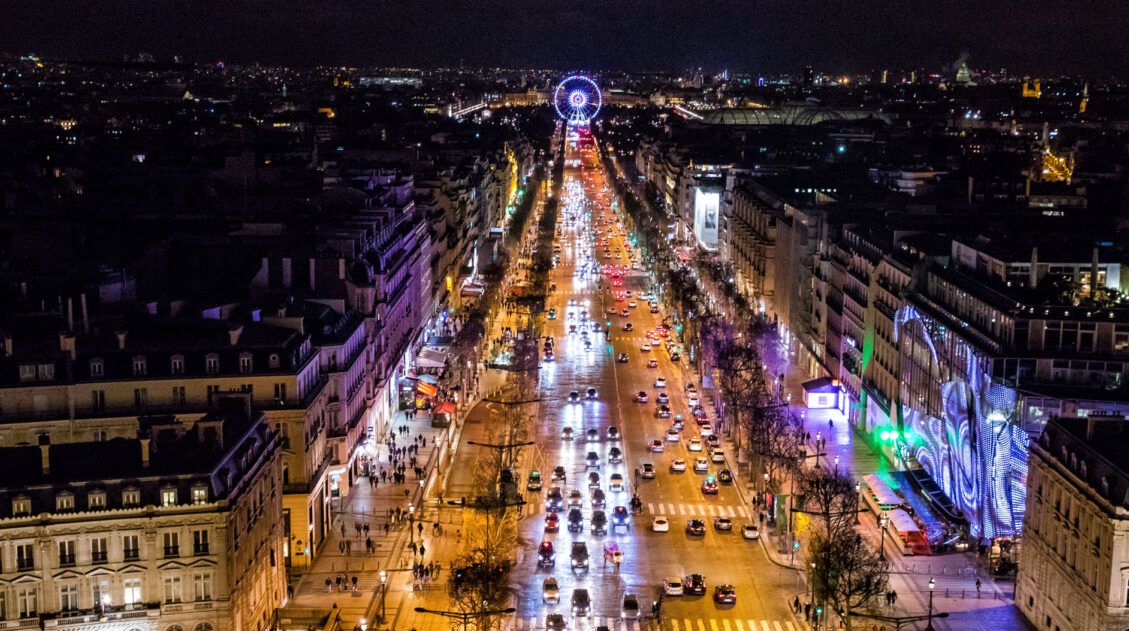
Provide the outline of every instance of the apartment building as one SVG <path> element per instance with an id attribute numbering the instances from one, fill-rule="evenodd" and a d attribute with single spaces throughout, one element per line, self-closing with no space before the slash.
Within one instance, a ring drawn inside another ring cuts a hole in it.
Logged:
<path id="1" fill-rule="evenodd" d="M 1129 453 L 1125 447 L 1129 439 L 1129 424 L 1122 415 L 1105 416 L 1093 414 L 1086 417 L 1051 418 L 1038 440 L 1031 442 L 1027 482 L 1028 508 L 1024 520 L 1024 540 L 1020 551 L 1015 603 L 1035 628 L 1056 631 L 1079 629 L 1114 631 L 1129 627 L 1129 488 Z"/>
<path id="2" fill-rule="evenodd" d="M 275 611 L 287 599 L 283 547 L 280 439 L 259 412 L 250 413 L 250 394 L 242 393 L 219 400 L 215 411 L 201 415 L 165 415 L 144 417 L 131 438 L 119 437 L 54 444 L 45 433 L 33 444 L 0 448 L 0 625 L 7 629 L 81 630 L 96 627 L 118 631 L 262 631 L 273 627 Z"/>

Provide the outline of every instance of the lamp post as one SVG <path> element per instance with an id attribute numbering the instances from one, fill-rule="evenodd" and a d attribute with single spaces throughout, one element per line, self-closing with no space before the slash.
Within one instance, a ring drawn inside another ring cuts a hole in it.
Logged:
<path id="1" fill-rule="evenodd" d="M 879 518 L 880 532 L 880 560 L 885 561 L 886 559 L 884 548 L 884 544 L 886 537 L 886 533 L 890 516 L 884 511 Z"/>
<path id="2" fill-rule="evenodd" d="M 834 459 L 834 469 L 837 474 L 839 466 L 840 460 L 840 456 L 837 454 Z"/>
<path id="3" fill-rule="evenodd" d="M 855 518 L 854 522 L 856 526 L 860 524 L 859 507 L 861 504 L 861 482 L 856 480 L 855 486 L 856 496 L 856 505 Z"/>
<path id="4" fill-rule="evenodd" d="M 927 621 L 925 631 L 934 631 L 934 628 L 932 624 L 933 612 L 933 598 L 935 586 L 935 580 L 931 577 L 928 584 L 929 592 L 929 597 Z"/>
<path id="5" fill-rule="evenodd" d="M 408 507 L 409 523 L 409 531 L 410 543 L 414 543 L 414 524 L 415 520 L 414 513 L 414 505 L 410 503 Z"/>
<path id="6" fill-rule="evenodd" d="M 385 621 L 385 603 L 387 588 L 387 572 L 384 570 L 380 570 L 379 575 L 381 586 L 381 597 L 379 621 L 382 625 Z"/>

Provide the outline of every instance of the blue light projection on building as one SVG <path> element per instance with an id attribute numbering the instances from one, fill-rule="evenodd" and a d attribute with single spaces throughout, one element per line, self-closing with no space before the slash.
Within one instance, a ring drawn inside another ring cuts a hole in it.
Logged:
<path id="1" fill-rule="evenodd" d="M 1011 537 L 1020 534 L 1025 507 L 1028 434 L 1022 429 L 1017 416 L 1017 396 L 1014 389 L 992 381 L 989 358 L 966 340 L 935 319 L 911 305 L 899 310 L 896 317 L 894 336 L 902 355 L 902 381 L 900 402 L 901 434 L 906 437 L 902 446 L 909 466 L 919 465 L 937 483 L 968 521 L 971 536 L 984 538 Z"/>

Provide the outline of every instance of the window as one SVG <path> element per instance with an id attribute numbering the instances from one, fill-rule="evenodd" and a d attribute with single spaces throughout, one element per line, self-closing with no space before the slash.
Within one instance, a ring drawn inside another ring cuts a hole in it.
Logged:
<path id="1" fill-rule="evenodd" d="M 54 364 L 38 364 L 38 376 L 39 380 L 48 381 L 53 381 L 55 378 L 55 368 Z"/>
<path id="2" fill-rule="evenodd" d="M 25 587 L 19 589 L 17 593 L 17 597 L 19 613 L 21 619 L 38 617 L 38 596 L 36 587 Z"/>
<path id="3" fill-rule="evenodd" d="M 96 412 L 105 410 L 105 390 L 93 390 L 91 393 L 91 409 Z"/>
<path id="4" fill-rule="evenodd" d="M 212 574 L 209 572 L 196 572 L 193 576 L 194 601 L 206 601 L 212 599 Z"/>
<path id="5" fill-rule="evenodd" d="M 287 384 L 283 383 L 276 383 L 274 386 L 274 397 L 276 401 L 281 402 L 285 402 L 287 398 Z"/>
<path id="6" fill-rule="evenodd" d="M 175 506 L 177 503 L 177 489 L 174 487 L 166 487 L 161 489 L 161 506 L 166 507 Z"/>
<path id="7" fill-rule="evenodd" d="M 277 353 L 273 353 L 269 356 L 269 360 L 268 364 L 271 369 L 279 369 L 281 364 L 280 357 Z"/>
<path id="8" fill-rule="evenodd" d="M 125 578 L 123 581 L 123 603 L 128 606 L 136 605 L 142 602 L 142 578 Z"/>
<path id="9" fill-rule="evenodd" d="M 184 375 L 184 355 L 173 355 L 170 360 L 170 373 L 173 375 Z"/>
<path id="10" fill-rule="evenodd" d="M 205 529 L 198 529 L 193 531 L 193 552 L 197 555 L 209 554 L 209 531 Z"/>
<path id="11" fill-rule="evenodd" d="M 104 376 L 104 361 L 99 358 L 90 359 L 89 368 L 90 376 L 94 378 L 99 378 Z"/>
<path id="12" fill-rule="evenodd" d="M 184 405 L 186 402 L 186 386 L 172 386 L 172 401 L 174 405 Z"/>
<path id="13" fill-rule="evenodd" d="M 131 534 L 122 536 L 123 560 L 128 561 L 136 561 L 140 559 L 139 548 L 139 536 L 135 534 Z"/>
<path id="14" fill-rule="evenodd" d="M 98 490 L 88 492 L 88 504 L 89 508 L 106 508 L 106 495 L 104 491 Z"/>
<path id="15" fill-rule="evenodd" d="M 196 485 L 191 489 L 192 499 L 192 504 L 197 505 L 208 503 L 208 491 L 206 486 L 202 485 Z"/>
<path id="16" fill-rule="evenodd" d="M 217 374 L 219 371 L 219 357 L 215 354 L 208 354 L 205 358 L 205 369 L 207 374 Z"/>
<path id="17" fill-rule="evenodd" d="M 36 366 L 32 364 L 24 364 L 19 366 L 19 378 L 21 382 L 31 382 L 36 380 Z"/>
<path id="18" fill-rule="evenodd" d="M 253 371 L 253 359 L 251 353 L 241 353 L 239 357 L 240 373 L 249 373 Z"/>
<path id="19" fill-rule="evenodd" d="M 143 407 L 148 405 L 148 395 L 147 388 L 134 388 L 134 405 L 137 407 Z"/>
<path id="20" fill-rule="evenodd" d="M 135 488 L 128 488 L 122 491 L 122 504 L 126 507 L 137 507 L 140 503 L 140 491 Z"/>
<path id="21" fill-rule="evenodd" d="M 145 376 L 147 373 L 147 359 L 143 356 L 135 356 L 132 361 L 133 371 L 133 376 Z"/>
<path id="22" fill-rule="evenodd" d="M 93 440 L 96 442 L 103 442 L 108 440 L 108 431 L 104 429 L 93 430 Z"/>
<path id="23" fill-rule="evenodd" d="M 16 545 L 17 570 L 33 570 L 35 566 L 34 559 L 34 544 L 30 543 Z"/>
<path id="24" fill-rule="evenodd" d="M 178 603 L 182 602 L 182 591 L 181 578 L 175 575 L 165 576 L 164 583 L 164 592 L 163 599 L 165 603 Z"/>
<path id="25" fill-rule="evenodd" d="M 108 540 L 104 537 L 97 537 L 92 539 L 91 540 L 91 554 L 92 562 L 98 564 L 107 562 L 108 558 Z"/>
<path id="26" fill-rule="evenodd" d="M 69 492 L 61 492 L 56 497 L 56 511 L 66 511 L 73 510 L 75 506 L 74 495 Z"/>
<path id="27" fill-rule="evenodd" d="M 112 597 L 109 582 L 104 580 L 95 580 L 92 584 L 92 604 L 96 607 L 100 606 L 107 607 L 112 606 Z"/>
<path id="28" fill-rule="evenodd" d="M 163 533 L 163 548 L 165 558 L 179 556 L 179 533 L 174 531 L 175 532 L 167 532 Z"/>
<path id="29" fill-rule="evenodd" d="M 194 627 L 194 631 L 214 631 L 213 626 L 209 623 L 205 622 L 201 622 Z"/>
<path id="30" fill-rule="evenodd" d="M 75 540 L 64 540 L 58 542 L 59 560 L 59 566 L 62 567 L 75 565 L 76 558 L 75 555 Z"/>
<path id="31" fill-rule="evenodd" d="M 59 587 L 59 598 L 60 610 L 66 612 L 78 611 L 78 587 L 74 584 L 66 584 Z"/>
<path id="32" fill-rule="evenodd" d="M 20 516 L 29 515 L 31 512 L 31 500 L 25 496 L 19 496 L 12 501 L 12 511 L 14 516 Z"/>

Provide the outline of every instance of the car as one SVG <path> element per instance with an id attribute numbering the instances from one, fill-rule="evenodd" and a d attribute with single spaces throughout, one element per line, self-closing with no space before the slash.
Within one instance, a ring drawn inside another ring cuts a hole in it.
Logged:
<path id="1" fill-rule="evenodd" d="M 542 477 L 538 470 L 532 470 L 529 475 L 527 481 L 527 490 L 532 491 L 539 491 L 542 487 Z"/>
<path id="2" fill-rule="evenodd" d="M 699 519 L 691 519 L 687 521 L 686 530 L 686 534 L 694 536 L 705 536 L 705 524 L 703 520 Z"/>
<path id="3" fill-rule="evenodd" d="M 640 465 L 639 470 L 643 479 L 654 479 L 656 476 L 656 472 L 655 465 L 650 462 L 645 462 Z"/>
<path id="4" fill-rule="evenodd" d="M 628 302 L 628 307 L 633 309 L 637 307 L 637 305 L 636 301 L 633 300 Z"/>
<path id="5" fill-rule="evenodd" d="M 706 458 L 700 456 L 695 458 L 694 465 L 694 470 L 697 472 L 706 472 L 709 468 L 709 464 Z"/>
<path id="6" fill-rule="evenodd" d="M 734 604 L 736 600 L 735 586 L 727 584 L 723 584 L 715 587 L 713 598 L 714 602 L 720 604 Z"/>
<path id="7" fill-rule="evenodd" d="M 675 414 L 672 419 L 672 423 L 671 427 L 676 430 L 680 432 L 684 431 L 684 422 L 681 414 Z"/>
<path id="8" fill-rule="evenodd" d="M 607 438 L 613 440 L 620 440 L 620 432 L 617 426 L 609 426 L 606 431 Z"/>
<path id="9" fill-rule="evenodd" d="M 703 494 L 708 495 L 718 495 L 718 485 L 713 475 L 707 475 L 707 477 L 703 480 L 701 488 Z"/>
<path id="10" fill-rule="evenodd" d="M 587 477 L 589 489 L 596 488 L 600 486 L 600 476 L 598 472 L 593 471 L 589 472 Z"/>
<path id="11" fill-rule="evenodd" d="M 571 546 L 570 559 L 571 566 L 575 569 L 580 569 L 587 570 L 588 566 L 589 556 L 586 543 L 582 541 L 574 541 Z"/>
<path id="12" fill-rule="evenodd" d="M 669 520 L 663 515 L 657 515 L 652 518 L 652 532 L 669 532 Z"/>
<path id="13" fill-rule="evenodd" d="M 566 481 L 566 474 L 565 469 L 562 465 L 558 465 L 553 468 L 552 479 L 554 481 Z"/>
<path id="14" fill-rule="evenodd" d="M 583 588 L 576 588 L 573 591 L 571 601 L 573 615 L 587 615 L 591 606 L 591 600 L 587 589 Z"/>
<path id="15" fill-rule="evenodd" d="M 598 487 L 590 490 L 591 496 L 591 505 L 594 507 L 601 507 L 605 506 L 606 498 L 604 491 Z"/>
<path id="16" fill-rule="evenodd" d="M 646 403 L 649 399 L 648 394 L 644 391 L 638 391 L 635 396 L 634 400 L 639 403 Z"/>
<path id="17" fill-rule="evenodd" d="M 724 516 L 718 516 L 714 518 L 713 524 L 715 531 L 724 532 L 728 532 L 732 531 L 733 526 L 731 518 Z"/>
<path id="18" fill-rule="evenodd" d="M 570 334 L 575 333 L 577 329 L 576 325 L 574 324 L 569 324 L 569 328 L 568 330 Z M 570 316 L 571 318 L 571 313 Z"/>
<path id="19" fill-rule="evenodd" d="M 661 404 L 656 407 L 655 417 L 660 418 L 671 418 L 671 410 L 669 406 L 665 404 Z"/>
<path id="20" fill-rule="evenodd" d="M 549 350 L 544 352 L 544 362 L 555 362 L 555 356 L 553 351 Z"/>
<path id="21" fill-rule="evenodd" d="M 591 400 L 597 398 L 597 391 L 595 387 L 590 387 L 585 390 L 586 398 Z"/>
<path id="22" fill-rule="evenodd" d="M 723 463 L 727 460 L 724 451 L 720 448 L 714 448 L 710 453 L 711 462 L 716 463 Z"/>
<path id="23" fill-rule="evenodd" d="M 733 481 L 733 474 L 731 470 L 726 468 L 719 471 L 717 475 L 718 481 L 723 484 L 731 484 Z"/>
<path id="24" fill-rule="evenodd" d="M 658 439 L 655 439 L 650 442 L 649 449 L 652 453 L 660 453 L 664 451 L 664 445 L 662 440 Z"/>
<path id="25" fill-rule="evenodd" d="M 683 595 L 683 587 L 681 578 L 677 576 L 671 576 L 664 579 L 663 586 L 663 594 L 666 596 L 679 596 Z"/>
<path id="26" fill-rule="evenodd" d="M 688 394 L 696 392 L 696 387 L 694 383 L 689 381 L 684 384 L 684 389 Z"/>
<path id="27" fill-rule="evenodd" d="M 680 440 L 680 433 L 676 429 L 670 428 L 672 429 L 668 429 L 665 435 L 667 443 L 678 443 Z"/>
<path id="28" fill-rule="evenodd" d="M 564 427 L 562 430 L 562 440 L 572 440 L 574 436 L 574 431 L 572 427 Z"/>
<path id="29" fill-rule="evenodd" d="M 650 313 L 655 314 L 659 313 L 659 308 L 655 305 L 651 305 L 649 311 Z"/>
<path id="30" fill-rule="evenodd" d="M 588 451 L 586 457 L 586 462 L 587 466 L 594 467 L 598 467 L 600 458 L 597 452 L 593 451 Z"/>
<path id="31" fill-rule="evenodd" d="M 680 360 L 680 354 L 677 352 L 671 352 L 670 355 L 670 360 L 673 362 L 679 362 Z"/>
<path id="32" fill-rule="evenodd" d="M 640 350 L 643 352 L 650 352 L 651 350 L 651 343 L 646 341 L 643 341 L 640 346 Z"/>
<path id="33" fill-rule="evenodd" d="M 692 416 L 698 419 L 699 424 L 706 422 L 705 418 L 707 414 L 703 406 L 699 405 L 691 406 L 691 412 Z"/>
<path id="34" fill-rule="evenodd" d="M 670 400 L 669 395 L 665 392 L 660 392 L 656 398 L 657 403 L 662 404 L 668 404 Z"/>
<path id="35" fill-rule="evenodd" d="M 706 583 L 703 575 L 696 573 L 686 576 L 683 580 L 683 588 L 685 594 L 697 595 L 706 594 Z"/>
<path id="36" fill-rule="evenodd" d="M 613 508 L 612 517 L 612 521 L 617 525 L 625 525 L 628 523 L 629 515 L 628 509 L 624 506 L 620 505 Z"/>
<path id="37" fill-rule="evenodd" d="M 713 434 L 713 429 L 711 423 L 704 423 L 700 425 L 700 432 L 703 436 L 707 436 Z"/>
<path id="38" fill-rule="evenodd" d="M 569 492 L 567 500 L 569 506 L 583 506 L 583 496 L 580 490 L 574 489 Z"/>
<path id="39" fill-rule="evenodd" d="M 629 317 L 629 313 L 628 309 L 624 308 L 626 309 L 622 309 L 620 313 L 621 317 Z M 623 296 L 622 295 L 616 298 L 619 300 L 623 300 Z"/>
<path id="40" fill-rule="evenodd" d="M 559 515 L 555 512 L 548 512 L 545 518 L 544 527 L 544 532 L 559 532 Z"/>
<path id="41" fill-rule="evenodd" d="M 586 440 L 590 442 L 594 442 L 599 440 L 600 436 L 598 430 L 594 428 L 591 428 L 585 431 Z"/>
<path id="42" fill-rule="evenodd" d="M 555 320 L 557 316 L 557 312 L 555 308 L 550 308 L 547 314 L 547 318 L 551 320 Z"/>
<path id="43" fill-rule="evenodd" d="M 631 322 L 627 322 L 623 324 L 622 329 L 623 331 L 628 332 L 633 330 L 633 325 Z"/>
<path id="44" fill-rule="evenodd" d="M 653 330 L 650 330 L 646 331 L 645 336 L 648 340 L 655 340 L 657 339 L 657 335 L 655 331 Z"/>
<path id="45" fill-rule="evenodd" d="M 546 494 L 546 510 L 551 511 L 563 510 L 564 506 L 564 499 L 560 487 L 554 487 Z"/>
<path id="46" fill-rule="evenodd" d="M 627 353 L 619 353 L 617 357 L 617 361 L 620 363 L 627 363 L 628 361 L 628 357 Z"/>
<path id="47" fill-rule="evenodd" d="M 689 407 L 693 408 L 698 407 L 702 404 L 698 396 L 694 391 L 690 391 L 688 395 L 688 403 Z"/>
<path id="48" fill-rule="evenodd" d="M 746 523 L 742 525 L 742 535 L 745 540 L 759 540 L 759 529 L 757 525 L 753 523 Z"/>
<path id="49" fill-rule="evenodd" d="M 688 451 L 694 452 L 698 452 L 702 451 L 702 442 L 700 438 L 696 437 L 693 437 L 688 440 L 687 447 Z"/>
<path id="50" fill-rule="evenodd" d="M 665 377 L 657 377 L 654 382 L 654 388 L 666 388 L 667 384 Z"/>
<path id="51" fill-rule="evenodd" d="M 550 566 L 555 564 L 555 554 L 553 544 L 549 541 L 542 541 L 538 549 L 538 564 L 541 566 Z"/>
<path id="52" fill-rule="evenodd" d="M 569 510 L 568 519 L 568 531 L 571 533 L 577 533 L 582 531 L 583 525 L 583 514 L 579 508 L 573 508 Z"/>
<path id="53" fill-rule="evenodd" d="M 650 368 L 658 368 L 658 360 L 654 358 L 650 358 L 647 362 L 647 367 Z"/>
<path id="54" fill-rule="evenodd" d="M 685 472 L 687 468 L 686 460 L 679 458 L 673 460 L 670 467 L 672 472 Z"/>
<path id="55" fill-rule="evenodd" d="M 704 437 L 704 441 L 706 445 L 711 448 L 715 448 L 720 447 L 720 438 L 715 434 L 710 434 Z"/>
<path id="56" fill-rule="evenodd" d="M 629 620 L 638 619 L 640 612 L 640 607 L 638 599 L 636 595 L 632 593 L 625 593 L 622 606 L 623 618 Z"/>
<path id="57" fill-rule="evenodd" d="M 610 490 L 617 492 L 622 492 L 624 489 L 624 479 L 622 473 L 613 473 L 610 478 L 609 486 Z"/>
<path id="58" fill-rule="evenodd" d="M 543 579 L 542 592 L 543 603 L 559 603 L 559 585 L 557 579 L 551 576 Z"/>
<path id="59" fill-rule="evenodd" d="M 577 306 L 578 303 L 576 298 L 572 298 L 568 300 L 568 306 Z"/>
<path id="60" fill-rule="evenodd" d="M 597 510 L 593 512 L 591 520 L 591 527 L 594 535 L 601 535 L 606 533 L 607 516 L 604 510 Z"/>

